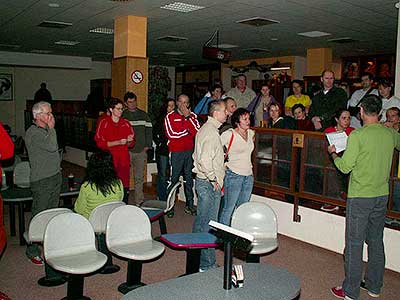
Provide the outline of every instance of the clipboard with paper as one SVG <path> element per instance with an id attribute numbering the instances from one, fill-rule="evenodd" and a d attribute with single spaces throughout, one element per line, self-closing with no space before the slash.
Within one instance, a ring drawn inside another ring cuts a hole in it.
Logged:
<path id="1" fill-rule="evenodd" d="M 326 136 L 330 145 L 334 145 L 336 149 L 336 152 L 339 153 L 345 150 L 347 145 L 347 139 L 348 137 L 346 133 L 344 132 L 335 132 L 331 133 L 326 133 Z"/>

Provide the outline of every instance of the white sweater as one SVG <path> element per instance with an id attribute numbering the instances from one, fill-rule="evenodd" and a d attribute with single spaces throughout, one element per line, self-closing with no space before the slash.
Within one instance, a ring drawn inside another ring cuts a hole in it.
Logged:
<path id="1" fill-rule="evenodd" d="M 246 142 L 233 128 L 222 133 L 221 138 L 222 144 L 228 148 L 228 146 L 233 132 L 234 135 L 232 144 L 228 154 L 229 160 L 226 165 L 230 170 L 239 175 L 248 176 L 253 174 L 251 157 L 254 147 L 254 143 L 253 139 L 255 134 L 253 130 L 249 129 L 248 132 L 248 137 Z"/>

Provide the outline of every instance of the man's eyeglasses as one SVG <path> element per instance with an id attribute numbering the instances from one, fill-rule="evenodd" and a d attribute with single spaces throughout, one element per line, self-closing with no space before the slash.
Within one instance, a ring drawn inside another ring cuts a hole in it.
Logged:
<path id="1" fill-rule="evenodd" d="M 119 111 L 123 111 L 123 108 L 121 107 L 115 107 L 113 108 Z"/>
<path id="2" fill-rule="evenodd" d="M 49 116 L 52 115 L 52 112 L 42 112 L 39 114 L 45 114 Z"/>

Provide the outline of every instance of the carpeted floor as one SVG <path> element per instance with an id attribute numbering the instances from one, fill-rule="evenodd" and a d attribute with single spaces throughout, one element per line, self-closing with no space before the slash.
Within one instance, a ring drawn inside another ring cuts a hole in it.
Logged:
<path id="1" fill-rule="evenodd" d="M 280 235 L 279 240 L 279 247 L 277 251 L 262 258 L 260 262 L 285 268 L 300 277 L 302 289 L 300 300 L 314 300 L 337 299 L 328 291 L 333 286 L 340 285 L 344 275 L 342 256 L 338 254 Z M 37 280 L 44 275 L 44 267 L 37 267 L 30 263 L 25 255 L 25 247 L 19 246 L 17 237 L 8 237 L 8 246 L 0 262 L 0 290 L 10 296 L 13 300 L 46 299 L 60 299 L 66 295 L 66 285 L 50 288 L 42 287 L 37 284 Z M 142 278 L 145 283 L 149 284 L 174 278 L 184 273 L 186 256 L 185 252 L 172 250 L 167 247 L 164 254 L 159 260 L 144 265 Z M 98 274 L 85 278 L 85 295 L 95 299 L 101 299 L 114 300 L 119 299 L 123 296 L 117 290 L 117 286 L 126 279 L 126 262 L 114 258 L 115 263 L 121 266 L 121 270 L 117 273 L 109 275 Z M 190 232 L 194 217 L 188 215 L 183 212 L 184 204 L 178 203 L 175 211 L 175 217 L 167 220 L 168 232 Z M 384 288 L 380 299 L 389 300 L 400 300 L 400 274 L 390 271 L 385 271 Z M 217 250 L 217 258 L 218 264 L 223 265 L 223 254 L 222 250 Z M 154 237 L 159 235 L 158 222 L 152 225 Z M 73 171 L 76 176 L 83 177 L 83 171 L 76 167 Z M 8 231 L 8 208 L 5 207 L 5 223 Z M 63 164 L 63 172 L 67 173 L 71 171 L 71 166 Z M 361 291 L 361 300 L 370 299 L 365 291 Z M 236 257 L 233 263 L 241 263 Z M 25 218 L 29 220 L 29 212 Z"/>

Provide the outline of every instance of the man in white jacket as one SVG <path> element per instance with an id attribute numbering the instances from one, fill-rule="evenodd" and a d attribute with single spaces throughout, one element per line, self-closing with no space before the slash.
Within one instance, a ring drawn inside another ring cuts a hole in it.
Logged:
<path id="1" fill-rule="evenodd" d="M 221 194 L 225 172 L 224 165 L 224 153 L 218 129 L 226 121 L 226 106 L 223 100 L 211 101 L 209 108 L 208 121 L 201 127 L 196 136 L 194 154 L 193 152 L 194 165 L 193 172 L 196 173 L 195 186 L 198 199 L 197 208 L 197 214 L 193 226 L 193 232 L 208 232 L 210 228 L 208 224 L 210 220 L 218 221 L 218 211 L 220 206 Z M 201 249 L 200 266 L 199 272 L 208 270 L 216 267 L 215 249 Z"/>

